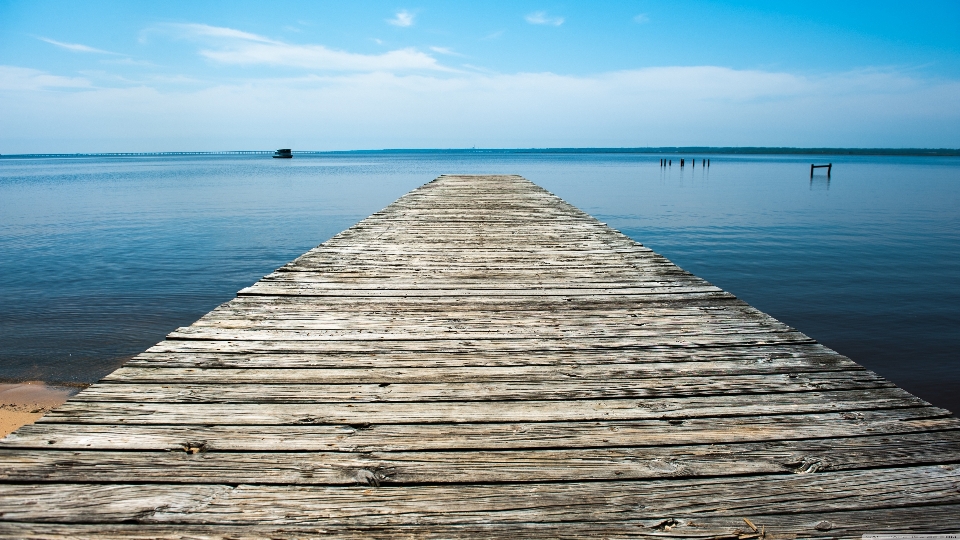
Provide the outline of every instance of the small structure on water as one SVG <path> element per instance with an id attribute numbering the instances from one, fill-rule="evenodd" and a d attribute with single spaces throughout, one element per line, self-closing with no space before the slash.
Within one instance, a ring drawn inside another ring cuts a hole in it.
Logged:
<path id="1" fill-rule="evenodd" d="M 272 158 L 292 158 L 292 149 L 277 149 Z"/>
<path id="2" fill-rule="evenodd" d="M 832 169 L 832 163 L 830 163 L 825 165 L 821 165 L 811 164 L 810 173 L 811 179 L 814 175 L 814 170 L 817 168 L 827 168 L 827 177 L 830 178 Z"/>

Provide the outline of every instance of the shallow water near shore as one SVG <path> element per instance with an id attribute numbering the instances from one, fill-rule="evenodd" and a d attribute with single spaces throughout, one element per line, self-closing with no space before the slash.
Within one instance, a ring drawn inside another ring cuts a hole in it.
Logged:
<path id="1" fill-rule="evenodd" d="M 303 156 L 281 161 L 262 156 L 0 158 L 0 355 L 0 380 L 93 382 L 180 326 L 186 326 L 264 275 L 420 185 L 444 173 L 519 173 L 689 270 L 935 404 L 960 412 L 960 191 L 960 158 L 845 156 L 709 156 L 712 166 L 679 167 L 677 154 L 672 167 L 660 168 L 660 155 L 599 154 L 381 153 Z M 810 162 L 834 163 L 830 180 L 821 169 L 810 179 Z"/>

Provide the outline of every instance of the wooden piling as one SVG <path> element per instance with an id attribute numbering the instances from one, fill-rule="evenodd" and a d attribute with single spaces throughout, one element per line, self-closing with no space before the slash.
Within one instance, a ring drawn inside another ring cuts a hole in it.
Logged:
<path id="1" fill-rule="evenodd" d="M 824 165 L 819 165 L 811 164 L 810 174 L 811 178 L 812 178 L 814 174 L 814 170 L 817 168 L 826 168 L 827 170 L 827 175 L 828 179 L 831 175 L 832 165 L 832 163 Z"/>
<path id="2" fill-rule="evenodd" d="M 260 280 L 188 327 L 182 328 L 32 425 L 23 427 L 0 442 L 0 538 L 317 537 L 543 538 L 547 537 L 852 538 L 878 530 L 941 533 L 960 531 L 960 421 L 696 276 L 519 176 L 440 176 Z"/>

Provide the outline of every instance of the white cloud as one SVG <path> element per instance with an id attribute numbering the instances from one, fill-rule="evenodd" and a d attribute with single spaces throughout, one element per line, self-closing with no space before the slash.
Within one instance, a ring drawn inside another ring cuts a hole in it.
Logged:
<path id="1" fill-rule="evenodd" d="M 437 62 L 432 56 L 412 48 L 405 48 L 374 55 L 352 53 L 328 48 L 322 45 L 305 45 L 291 44 L 235 29 L 198 24 L 174 25 L 181 37 L 202 40 L 210 46 L 200 50 L 200 55 L 219 63 L 239 65 L 265 65 L 294 67 L 315 70 L 350 71 L 402 71 L 417 70 L 452 71 Z"/>
<path id="2" fill-rule="evenodd" d="M 90 80 L 83 78 L 57 76 L 38 70 L 13 66 L 6 66 L 0 65 L 0 90 L 19 91 L 29 91 L 49 89 L 68 89 L 91 88 Z"/>
<path id="3" fill-rule="evenodd" d="M 392 25 L 400 27 L 408 27 L 414 25 L 414 14 L 406 10 L 401 10 L 396 13 L 394 19 L 388 19 L 387 22 Z"/>
<path id="4" fill-rule="evenodd" d="M 471 64 L 465 63 L 460 66 L 468 70 L 489 75 L 499 75 L 496 71 L 483 67 Z"/>
<path id="5" fill-rule="evenodd" d="M 430 50 L 437 53 L 450 56 L 454 56 L 463 57 L 464 55 L 456 52 L 449 48 L 445 47 L 431 46 Z"/>
<path id="6" fill-rule="evenodd" d="M 65 92 L 31 92 L 29 88 L 47 85 L 69 87 L 83 82 L 22 68 L 2 68 L 0 81 L 10 81 L 9 69 L 26 82 L 0 99 L 0 154 L 28 151 L 166 150 L 196 148 L 271 148 L 275 137 L 295 138 L 302 149 L 486 147 L 744 145 L 749 146 L 865 146 L 960 147 L 960 80 L 923 79 L 890 70 L 864 70 L 811 76 L 782 72 L 696 66 L 647 68 L 578 76 L 538 73 L 495 74 L 479 73 L 444 74 L 375 72 L 260 80 L 195 87 L 177 86 L 161 90 L 144 85 Z"/>
<path id="7" fill-rule="evenodd" d="M 322 70 L 345 71 L 393 71 L 416 70 L 449 70 L 437 63 L 433 57 L 411 48 L 396 50 L 377 55 L 365 55 L 329 49 L 320 45 L 254 44 L 245 44 L 239 46 L 222 48 L 218 50 L 203 50 L 199 53 L 210 59 L 221 63 L 243 65 L 261 64 Z"/>
<path id="8" fill-rule="evenodd" d="M 526 21 L 531 24 L 560 26 L 564 21 L 564 17 L 548 16 L 546 12 L 542 11 L 538 11 L 528 14 L 525 18 Z"/>
<path id="9" fill-rule="evenodd" d="M 646 23 L 650 21 L 650 19 L 648 15 L 644 13 L 641 13 L 632 18 L 634 22 L 640 24 Z"/>
<path id="10" fill-rule="evenodd" d="M 205 81 L 198 79 L 182 75 L 151 75 L 147 78 L 151 81 L 167 84 L 181 84 L 204 85 Z"/>
<path id="11" fill-rule="evenodd" d="M 502 30 L 500 30 L 491 33 L 481 38 L 481 39 L 486 40 L 492 40 L 500 38 L 504 33 L 506 31 Z"/>
<path id="12" fill-rule="evenodd" d="M 100 54 L 117 55 L 120 54 L 95 48 L 81 44 L 67 43 L 58 41 L 44 37 L 36 36 L 39 40 L 73 52 L 93 53 Z"/>
<path id="13" fill-rule="evenodd" d="M 116 59 L 104 59 L 100 60 L 100 63 L 105 64 L 115 65 L 138 66 L 147 66 L 154 67 L 157 65 L 148 61 L 139 60 L 135 60 L 128 57 Z"/>
<path id="14" fill-rule="evenodd" d="M 204 24 L 176 24 L 168 26 L 179 29 L 188 36 L 203 37 L 222 38 L 265 43 L 280 43 L 259 35 L 225 27 L 217 27 Z"/>

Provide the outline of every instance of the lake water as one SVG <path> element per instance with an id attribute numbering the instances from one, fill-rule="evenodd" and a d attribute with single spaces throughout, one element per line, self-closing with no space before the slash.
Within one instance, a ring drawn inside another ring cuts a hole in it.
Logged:
<path id="1" fill-rule="evenodd" d="M 662 170 L 658 155 L 595 154 L 383 153 L 305 156 L 280 161 L 264 156 L 205 156 L 122 158 L 0 158 L 0 380 L 94 381 L 180 326 L 186 326 L 265 274 L 442 173 L 519 173 L 646 245 L 685 268 L 939 406 L 960 410 L 960 158 L 711 155 L 711 168 L 674 166 Z M 808 176 L 810 161 L 834 163 L 832 178 Z"/>

